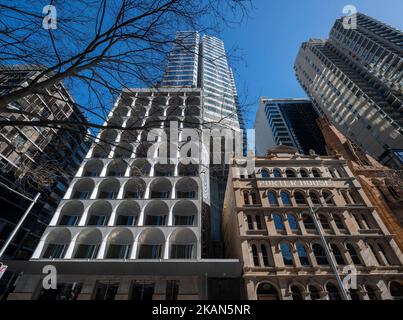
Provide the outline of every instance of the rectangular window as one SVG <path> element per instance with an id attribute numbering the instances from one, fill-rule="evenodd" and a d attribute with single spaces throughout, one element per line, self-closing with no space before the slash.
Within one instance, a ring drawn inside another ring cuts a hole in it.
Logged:
<path id="1" fill-rule="evenodd" d="M 179 281 L 177 280 L 168 280 L 166 286 L 166 300 L 177 300 L 178 295 L 179 291 Z"/>

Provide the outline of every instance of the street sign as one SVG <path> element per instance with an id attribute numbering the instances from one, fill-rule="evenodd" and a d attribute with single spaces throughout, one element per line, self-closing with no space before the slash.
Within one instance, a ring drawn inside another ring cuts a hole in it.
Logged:
<path id="1" fill-rule="evenodd" d="M 8 266 L 1 263 L 0 264 L 0 280 L 6 271 L 8 267 Z"/>

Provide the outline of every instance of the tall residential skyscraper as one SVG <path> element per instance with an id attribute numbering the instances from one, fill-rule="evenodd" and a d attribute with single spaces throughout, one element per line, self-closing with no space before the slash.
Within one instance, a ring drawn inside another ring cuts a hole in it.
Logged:
<path id="1" fill-rule="evenodd" d="M 327 40 L 312 39 L 302 44 L 295 62 L 295 70 L 298 79 L 320 113 L 328 118 L 338 129 L 366 152 L 390 167 L 401 168 L 403 164 L 403 65 L 403 35 L 401 31 L 360 13 L 357 16 L 357 28 L 344 28 L 342 18 L 336 21 Z"/>
<path id="2" fill-rule="evenodd" d="M 264 156 L 269 148 L 280 145 L 289 146 L 297 148 L 301 154 L 309 155 L 311 149 L 322 156 L 327 154 L 324 139 L 316 121 L 319 117 L 312 105 L 311 101 L 304 99 L 269 99 L 261 96 L 259 108 L 257 112 L 254 126 L 255 132 L 256 155 L 260 156 Z"/>
<path id="3" fill-rule="evenodd" d="M 198 32 L 188 31 L 179 31 L 176 35 L 173 45 L 168 57 L 168 61 L 161 86 L 178 87 L 196 87 L 198 80 L 199 50 L 199 36 Z"/>

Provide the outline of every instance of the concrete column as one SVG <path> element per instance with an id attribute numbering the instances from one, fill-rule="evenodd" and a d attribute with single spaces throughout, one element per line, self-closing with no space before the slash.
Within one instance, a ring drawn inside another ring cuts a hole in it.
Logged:
<path id="1" fill-rule="evenodd" d="M 74 251 L 76 244 L 76 240 L 72 240 L 69 245 L 64 257 L 64 259 L 72 259 Z"/>
<path id="2" fill-rule="evenodd" d="M 169 259 L 169 256 L 170 244 L 168 240 L 166 240 L 165 245 L 163 256 L 163 259 Z"/>
<path id="3" fill-rule="evenodd" d="M 99 249 L 98 252 L 96 259 L 98 260 L 100 259 L 104 259 L 104 257 L 106 253 L 107 240 L 105 239 L 104 239 L 101 244 Z"/>
<path id="4" fill-rule="evenodd" d="M 34 259 L 39 259 L 44 248 L 45 244 L 46 244 L 44 239 L 41 239 L 38 244 L 31 258 Z"/>
<path id="5" fill-rule="evenodd" d="M 137 241 L 135 241 L 133 245 L 133 247 L 130 255 L 130 259 L 137 259 L 137 255 L 139 251 L 139 246 L 142 244 Z"/>

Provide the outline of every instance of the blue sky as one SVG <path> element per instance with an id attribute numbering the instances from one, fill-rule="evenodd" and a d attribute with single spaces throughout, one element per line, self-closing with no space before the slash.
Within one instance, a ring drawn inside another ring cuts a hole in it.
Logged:
<path id="1" fill-rule="evenodd" d="M 343 15 L 343 7 L 347 5 L 354 5 L 359 11 L 402 30 L 403 26 L 403 0 L 305 0 L 301 1 L 293 0 L 254 0 L 254 9 L 251 13 L 249 19 L 239 26 L 225 31 L 221 35 L 228 51 L 236 50 L 233 55 L 242 57 L 241 62 L 236 59 L 231 64 L 235 70 L 238 89 L 241 101 L 245 101 L 252 104 L 246 114 L 247 128 L 253 127 L 258 100 L 261 95 L 273 98 L 293 98 L 306 96 L 295 77 L 293 66 L 300 44 L 310 38 L 326 38 L 335 20 Z"/>

